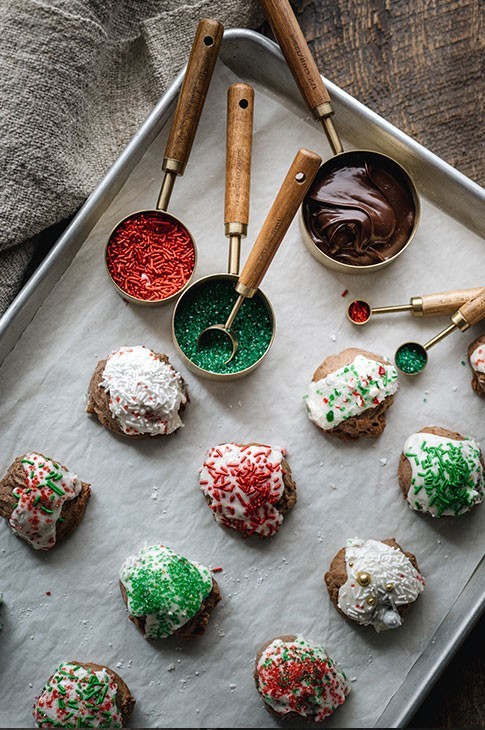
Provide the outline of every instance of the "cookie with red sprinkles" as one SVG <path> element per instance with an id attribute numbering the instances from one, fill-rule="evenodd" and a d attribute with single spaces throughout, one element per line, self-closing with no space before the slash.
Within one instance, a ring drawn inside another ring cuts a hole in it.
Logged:
<path id="1" fill-rule="evenodd" d="M 285 635 L 270 640 L 261 647 L 256 658 L 254 674 L 257 688 L 268 710 L 280 717 L 294 720 L 301 718 L 317 723 L 324 721 L 344 702 L 350 691 L 350 686 L 344 673 L 322 647 L 308 640 L 301 635 Z"/>
<path id="2" fill-rule="evenodd" d="M 135 700 L 126 684 L 118 674 L 108 667 L 90 662 L 86 663 L 73 661 L 61 663 L 43 687 L 41 694 L 35 700 L 33 712 L 36 727 L 89 728 L 125 728 L 135 706 Z"/>
<path id="3" fill-rule="evenodd" d="M 246 537 L 255 534 L 263 538 L 270 537 L 276 533 L 282 524 L 284 515 L 292 509 L 296 502 L 296 485 L 292 478 L 291 470 L 286 458 L 287 453 L 285 449 L 260 443 L 240 444 L 231 442 L 218 445 L 208 450 L 199 472 L 199 485 L 216 521 L 239 532 Z"/>
<path id="4" fill-rule="evenodd" d="M 84 514 L 91 492 L 90 485 L 80 480 L 77 475 L 55 460 L 39 452 L 29 452 L 16 458 L 0 482 L 0 516 L 5 518 L 13 532 L 36 550 L 47 550 L 70 535 L 79 524 Z"/>
<path id="5" fill-rule="evenodd" d="M 467 351 L 469 363 L 473 374 L 471 384 L 473 390 L 480 396 L 485 397 L 485 334 L 483 334 L 470 343 Z"/>

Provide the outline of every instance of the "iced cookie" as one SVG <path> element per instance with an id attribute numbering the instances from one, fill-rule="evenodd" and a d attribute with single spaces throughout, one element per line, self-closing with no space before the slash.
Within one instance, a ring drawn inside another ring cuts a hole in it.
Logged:
<path id="1" fill-rule="evenodd" d="M 257 655 L 255 665 L 255 679 L 257 688 L 270 712 L 289 720 L 296 720 L 302 717 L 311 722 L 321 722 L 331 715 L 345 700 L 350 688 L 345 675 L 328 655 L 323 647 L 316 645 L 301 636 L 288 635 L 275 638 L 262 646 Z"/>
<path id="2" fill-rule="evenodd" d="M 186 383 L 178 372 L 174 369 L 166 355 L 156 353 L 144 346 L 123 347 L 111 353 L 106 360 L 98 362 L 89 385 L 87 412 L 96 414 L 100 422 L 111 431 L 134 438 L 138 438 L 171 434 L 183 425 L 180 415 L 189 399 Z"/>
<path id="3" fill-rule="evenodd" d="M 355 440 L 363 436 L 379 436 L 385 428 L 385 413 L 392 403 L 398 387 L 398 376 L 395 367 L 381 356 L 356 348 L 349 348 L 336 355 L 331 355 L 325 359 L 315 372 L 304 399 L 309 419 L 327 434 L 346 440 Z"/>
<path id="4" fill-rule="evenodd" d="M 480 396 L 485 397 L 485 334 L 479 337 L 470 344 L 468 348 L 468 357 L 473 373 L 471 384 L 474 391 Z"/>
<path id="5" fill-rule="evenodd" d="M 256 534 L 262 537 L 269 537 L 276 533 L 283 521 L 283 516 L 296 504 L 296 486 L 291 475 L 291 470 L 286 459 L 286 450 L 276 447 L 254 443 L 248 444 L 224 443 L 208 450 L 200 472 L 199 484 L 216 521 L 241 533 L 245 536 Z"/>
<path id="6" fill-rule="evenodd" d="M 102 665 L 91 663 L 81 663 L 73 661 L 61 664 L 43 687 L 41 695 L 35 699 L 33 713 L 36 727 L 91 728 L 121 728 L 126 726 L 135 704 L 135 700 L 126 684 L 116 672 Z"/>
<path id="7" fill-rule="evenodd" d="M 13 532 L 36 550 L 47 550 L 70 535 L 79 524 L 84 514 L 91 492 L 90 485 L 81 481 L 76 475 L 58 462 L 37 452 L 30 452 L 16 458 L 0 482 L 0 515 L 7 520 Z"/>
<path id="8" fill-rule="evenodd" d="M 332 602 L 339 612 L 351 620 L 365 626 L 371 625 L 377 632 L 401 626 L 403 613 L 418 597 L 424 588 L 424 580 L 419 571 L 415 556 L 411 553 L 405 552 L 393 538 L 380 541 L 354 538 L 347 540 L 347 545 L 336 554 L 325 577 L 325 582 Z"/>
<path id="9" fill-rule="evenodd" d="M 161 639 L 175 634 L 181 638 L 192 638 L 203 634 L 213 610 L 221 598 L 218 585 L 207 568 L 189 560 L 161 544 L 142 548 L 138 554 L 127 557 L 120 570 L 120 587 L 123 599 L 127 606 L 130 620 L 138 627 L 146 638 Z"/>
<path id="10" fill-rule="evenodd" d="M 437 517 L 462 515 L 484 499 L 485 489 L 484 463 L 479 444 L 475 441 L 460 434 L 443 428 L 431 426 L 411 435 L 405 442 L 399 464 L 398 474 L 400 487 L 405 498 L 412 509 Z"/>

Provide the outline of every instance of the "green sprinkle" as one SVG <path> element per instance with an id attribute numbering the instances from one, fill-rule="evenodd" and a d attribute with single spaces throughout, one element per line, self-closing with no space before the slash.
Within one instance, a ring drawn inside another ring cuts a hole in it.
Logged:
<path id="1" fill-rule="evenodd" d="M 66 689 L 62 686 L 60 682 L 58 682 L 58 689 L 61 694 L 65 695 L 66 693 Z"/>
<path id="2" fill-rule="evenodd" d="M 37 495 L 34 500 L 33 505 L 35 506 L 39 503 L 41 499 L 41 495 Z"/>
<path id="3" fill-rule="evenodd" d="M 59 698 L 58 701 L 58 705 L 60 709 L 65 709 L 65 703 L 63 699 L 61 698 Z"/>
<path id="4" fill-rule="evenodd" d="M 34 462 L 27 459 L 23 459 L 22 458 L 21 463 L 26 463 L 32 466 L 36 465 L 34 463 Z"/>
<path id="5" fill-rule="evenodd" d="M 326 417 L 327 421 L 329 422 L 333 422 L 334 420 L 334 412 L 331 410 L 327 412 Z"/>
<path id="6" fill-rule="evenodd" d="M 49 479 L 46 479 L 46 483 L 54 492 L 60 496 L 64 496 L 65 495 L 65 491 L 60 487 L 54 483 Z"/>
<path id="7" fill-rule="evenodd" d="M 44 506 L 45 505 L 41 505 L 40 508 L 44 513 L 51 514 L 53 513 L 53 510 Z"/>

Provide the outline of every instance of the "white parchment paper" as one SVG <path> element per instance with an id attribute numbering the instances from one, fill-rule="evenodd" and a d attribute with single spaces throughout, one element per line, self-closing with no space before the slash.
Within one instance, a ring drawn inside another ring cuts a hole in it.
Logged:
<path id="1" fill-rule="evenodd" d="M 480 439 L 484 436 L 483 402 L 471 390 L 465 347 L 481 330 L 454 334 L 431 351 L 428 369 L 418 378 L 401 379 L 401 386 L 387 417 L 388 426 L 380 439 L 347 444 L 327 438 L 307 420 L 302 397 L 315 368 L 326 355 L 355 345 L 392 357 L 396 346 L 409 338 L 423 342 L 447 323 L 444 319 L 416 320 L 407 315 L 377 318 L 363 328 L 353 327 L 345 317 L 346 304 L 357 295 L 376 305 L 407 302 L 412 295 L 483 284 L 483 242 L 464 227 L 423 201 L 422 221 L 414 242 L 397 262 L 376 275 L 359 277 L 336 274 L 322 267 L 305 249 L 295 220 L 262 286 L 277 312 L 277 334 L 269 355 L 251 376 L 231 383 L 215 383 L 197 378 L 181 366 L 171 339 L 172 305 L 150 309 L 126 304 L 109 283 L 103 267 L 103 245 L 115 222 L 132 211 L 155 206 L 161 179 L 160 168 L 167 128 L 150 148 L 1 368 L 1 436 L 0 467 L 3 473 L 17 454 L 37 449 L 63 462 L 92 485 L 93 494 L 82 524 L 69 540 L 48 553 L 35 553 L 2 524 L 0 589 L 5 597 L 0 638 L 1 691 L 0 723 L 4 726 L 30 726 L 32 700 L 61 660 L 104 662 L 122 675 L 138 701 L 131 725 L 150 727 L 274 727 L 278 724 L 266 711 L 253 683 L 253 660 L 260 644 L 276 635 L 298 633 L 323 644 L 352 680 L 352 693 L 328 727 L 372 727 L 459 594 L 483 553 L 484 506 L 459 519 L 433 521 L 411 511 L 402 499 L 397 480 L 397 463 L 406 436 L 426 425 L 440 425 Z M 157 540 L 208 566 L 223 566 L 217 577 L 223 597 L 203 638 L 187 643 L 172 639 L 149 644 L 129 621 L 118 588 L 118 569 L 127 555 Z M 189 383 L 191 402 L 184 413 L 185 427 L 167 439 L 133 441 L 116 437 L 85 413 L 85 392 L 96 362 L 125 344 L 143 344 L 169 355 Z M 198 487 L 198 469 L 209 446 L 229 440 L 265 442 L 286 447 L 298 490 L 298 502 L 275 537 L 267 541 L 247 540 L 215 523 Z M 415 553 L 428 585 L 400 628 L 379 635 L 346 622 L 330 604 L 322 577 L 332 558 L 350 536 L 394 538 Z M 226 269 L 227 243 L 223 231 L 226 89 L 235 76 L 219 62 L 185 177 L 177 180 L 170 210 L 188 225 L 199 245 L 198 276 Z M 300 145 L 330 155 L 322 131 L 256 86 L 250 233 L 243 246 L 245 256 Z"/>

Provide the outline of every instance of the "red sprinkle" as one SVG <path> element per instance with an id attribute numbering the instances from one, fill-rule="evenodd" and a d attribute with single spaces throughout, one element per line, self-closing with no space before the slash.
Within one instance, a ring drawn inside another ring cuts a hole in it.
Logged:
<path id="1" fill-rule="evenodd" d="M 348 289 L 345 289 L 341 294 L 342 297 L 345 297 L 348 293 Z"/>
<path id="2" fill-rule="evenodd" d="M 114 282 L 126 293 L 138 299 L 153 301 L 163 300 L 180 291 L 190 278 L 195 267 L 195 251 L 190 235 L 184 227 L 162 212 L 154 211 L 134 214 L 122 221 L 114 231 L 109 241 L 106 254 L 106 259 L 109 272 Z"/>
<path id="3" fill-rule="evenodd" d="M 46 592 L 45 593 L 46 596 L 51 596 L 51 591 L 48 591 Z"/>
<path id="4" fill-rule="evenodd" d="M 348 306 L 348 313 L 350 318 L 353 322 L 360 323 L 364 323 L 369 319 L 371 312 L 369 305 L 365 301 L 359 300 L 355 300 Z"/>
<path id="5" fill-rule="evenodd" d="M 217 573 L 222 572 L 223 568 L 220 566 L 216 567 L 214 567 L 211 569 L 213 573 Z"/>

